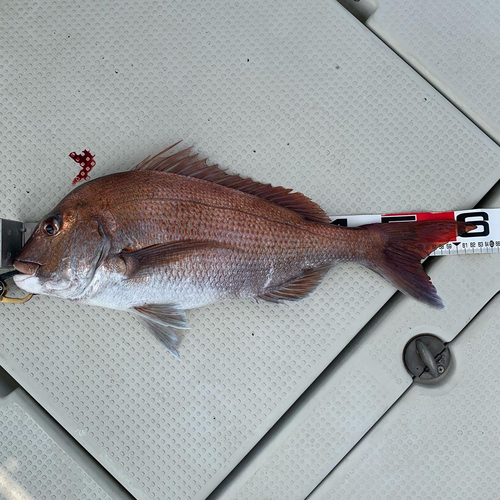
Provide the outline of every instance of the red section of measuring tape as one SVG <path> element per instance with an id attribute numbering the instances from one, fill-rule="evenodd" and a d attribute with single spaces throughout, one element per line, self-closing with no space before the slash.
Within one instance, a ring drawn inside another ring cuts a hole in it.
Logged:
<path id="1" fill-rule="evenodd" d="M 417 213 L 416 215 L 417 217 L 417 221 L 432 220 L 454 220 L 455 218 L 454 212 L 437 212 L 435 213 Z"/>
<path id="2" fill-rule="evenodd" d="M 455 220 L 455 215 L 453 211 L 447 212 L 435 212 L 413 213 L 384 214 L 382 217 L 389 217 L 410 216 L 415 216 L 417 221 L 434 220 Z"/>
<path id="3" fill-rule="evenodd" d="M 71 152 L 69 155 L 72 159 L 80 165 L 81 169 L 77 176 L 73 180 L 72 184 L 74 185 L 79 182 L 88 178 L 90 172 L 95 165 L 94 157 L 89 150 L 85 150 L 78 154 L 75 152 Z"/>
<path id="4" fill-rule="evenodd" d="M 398 218 L 404 219 L 404 217 L 411 216 L 415 217 L 415 221 L 446 220 L 455 220 L 455 214 L 452 210 L 447 212 L 426 212 L 422 213 L 390 214 L 386 214 L 382 215 L 382 221 L 387 218 L 394 219 L 392 220 L 396 222 Z M 450 240 L 451 241 L 456 241 L 456 237 Z"/>

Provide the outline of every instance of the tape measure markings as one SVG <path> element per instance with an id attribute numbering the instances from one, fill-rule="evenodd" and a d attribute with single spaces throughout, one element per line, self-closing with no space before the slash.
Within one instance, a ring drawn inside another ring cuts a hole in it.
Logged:
<path id="1" fill-rule="evenodd" d="M 476 223 L 477 228 L 463 236 L 459 236 L 439 247 L 429 255 L 433 256 L 500 253 L 500 208 L 492 209 L 476 209 L 441 212 L 422 212 L 397 214 L 367 215 L 331 216 L 332 224 L 348 227 L 356 227 L 367 224 L 376 223 L 387 223 L 410 222 L 430 220 L 453 220 Z"/>

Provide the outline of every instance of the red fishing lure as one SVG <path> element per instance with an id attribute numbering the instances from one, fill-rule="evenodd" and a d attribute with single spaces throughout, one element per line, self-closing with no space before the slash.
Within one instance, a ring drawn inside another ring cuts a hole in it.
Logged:
<path id="1" fill-rule="evenodd" d="M 73 180 L 72 184 L 74 185 L 79 182 L 88 178 L 89 178 L 89 174 L 95 165 L 94 154 L 93 156 L 89 150 L 83 150 L 82 153 L 78 154 L 75 152 L 71 152 L 69 155 L 74 161 L 80 165 L 81 169 L 77 176 Z"/>

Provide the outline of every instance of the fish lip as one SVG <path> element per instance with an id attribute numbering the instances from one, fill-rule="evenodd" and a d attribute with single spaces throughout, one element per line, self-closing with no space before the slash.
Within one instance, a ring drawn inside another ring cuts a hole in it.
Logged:
<path id="1" fill-rule="evenodd" d="M 31 276 L 35 276 L 38 270 L 41 265 L 37 262 L 23 260 L 15 259 L 14 264 L 14 268 L 24 275 Z"/>

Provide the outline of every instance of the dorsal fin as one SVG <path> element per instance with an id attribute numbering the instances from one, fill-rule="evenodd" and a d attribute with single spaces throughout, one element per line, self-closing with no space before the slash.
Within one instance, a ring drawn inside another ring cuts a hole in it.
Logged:
<path id="1" fill-rule="evenodd" d="M 232 174 L 228 174 L 217 165 L 207 165 L 206 159 L 199 159 L 198 154 L 191 154 L 192 146 L 167 156 L 162 155 L 177 146 L 179 142 L 160 152 L 152 158 L 148 157 L 136 166 L 134 170 L 151 170 L 167 172 L 208 181 L 263 198 L 293 211 L 301 215 L 306 219 L 313 222 L 330 223 L 331 221 L 321 207 L 302 194 L 282 187 L 276 187 L 258 182 Z"/>

